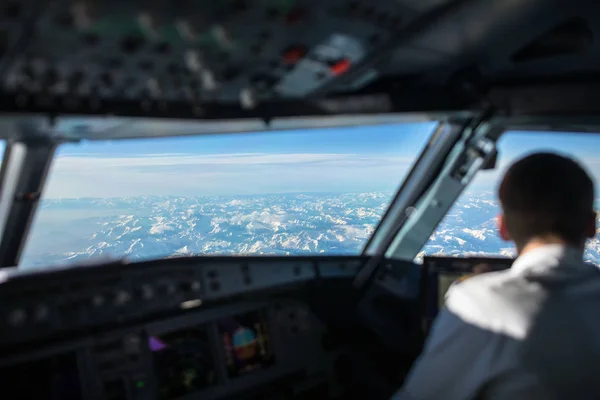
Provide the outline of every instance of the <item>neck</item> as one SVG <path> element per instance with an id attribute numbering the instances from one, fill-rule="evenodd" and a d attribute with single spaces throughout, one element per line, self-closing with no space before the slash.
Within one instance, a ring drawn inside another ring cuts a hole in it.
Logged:
<path id="1" fill-rule="evenodd" d="M 537 248 L 548 245 L 561 245 L 577 249 L 583 251 L 584 249 L 584 243 L 577 245 L 568 242 L 557 236 L 551 235 L 543 237 L 535 238 L 530 240 L 521 246 L 517 245 L 517 250 L 519 257 Z"/>

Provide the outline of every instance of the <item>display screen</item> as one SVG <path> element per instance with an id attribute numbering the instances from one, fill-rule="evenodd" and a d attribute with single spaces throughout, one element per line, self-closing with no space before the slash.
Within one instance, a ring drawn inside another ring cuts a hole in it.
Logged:
<path id="1" fill-rule="evenodd" d="M 34 360 L 21 364 L 0 367 L 0 379 L 3 398 L 19 400 L 24 399 L 73 400 L 83 399 L 83 395 L 79 375 L 76 353 L 72 352 Z"/>
<path id="2" fill-rule="evenodd" d="M 158 385 L 158 399 L 169 399 L 182 396 L 208 387 L 216 383 L 217 377 L 209 339 L 206 330 L 201 328 L 193 329 L 194 328 L 149 337 L 148 345 L 153 353 L 154 363 Z"/>
<path id="3" fill-rule="evenodd" d="M 445 305 L 446 296 L 447 292 L 451 286 L 471 277 L 479 274 L 507 269 L 512 265 L 513 260 L 506 258 L 488 258 L 480 257 L 474 258 L 441 257 L 433 256 L 424 258 L 424 264 L 427 269 L 428 282 L 426 292 L 427 298 L 426 302 L 427 306 L 427 312 L 425 318 L 425 326 L 429 327 L 438 313 Z"/>
<path id="4" fill-rule="evenodd" d="M 445 297 L 448 290 L 452 284 L 457 283 L 475 274 L 470 273 L 464 273 L 462 274 L 458 273 L 440 273 L 438 277 L 438 291 L 437 295 L 438 301 L 438 309 L 444 308 L 445 302 Z"/>
<path id="5" fill-rule="evenodd" d="M 257 311 L 229 318 L 219 321 L 218 325 L 221 338 L 225 352 L 225 361 L 228 371 L 229 377 L 235 377 L 255 371 L 267 368 L 274 364 L 274 359 L 270 337 L 265 315 L 261 312 Z"/>
<path id="6" fill-rule="evenodd" d="M 445 297 L 448 290 L 452 284 L 458 283 L 470 277 L 489 272 L 496 271 L 508 268 L 508 264 L 503 264 L 495 265 L 481 262 L 483 263 L 478 263 L 470 267 L 468 271 L 440 271 L 438 277 L 438 308 L 441 309 L 445 304 Z"/>

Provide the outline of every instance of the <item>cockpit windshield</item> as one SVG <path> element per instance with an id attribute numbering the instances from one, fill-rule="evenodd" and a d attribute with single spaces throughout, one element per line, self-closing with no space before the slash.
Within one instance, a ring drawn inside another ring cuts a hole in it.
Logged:
<path id="1" fill-rule="evenodd" d="M 250 254 L 291 255 L 313 254 L 356 255 L 361 252 L 410 168 L 424 147 L 437 123 L 427 122 L 337 128 L 105 142 L 90 142 L 60 145 L 19 265 L 24 268 L 41 267 L 123 257 L 133 260 L 161 258 L 173 256 L 217 254 L 232 255 Z"/>
<path id="2" fill-rule="evenodd" d="M 499 256 L 512 257 L 516 254 L 512 243 L 504 242 L 497 233 L 496 218 L 500 211 L 497 195 L 497 187 L 507 167 L 518 159 L 533 152 L 548 151 L 565 155 L 574 158 L 584 166 L 595 182 L 597 194 L 600 186 L 600 160 L 596 150 L 600 145 L 600 136 L 596 134 L 547 132 L 521 132 L 513 131 L 504 133 L 498 143 L 499 163 L 495 169 L 479 172 L 469 186 L 449 211 L 417 258 L 427 255 L 462 256 Z M 600 265 L 600 234 L 588 242 L 585 255 L 586 261 Z"/>

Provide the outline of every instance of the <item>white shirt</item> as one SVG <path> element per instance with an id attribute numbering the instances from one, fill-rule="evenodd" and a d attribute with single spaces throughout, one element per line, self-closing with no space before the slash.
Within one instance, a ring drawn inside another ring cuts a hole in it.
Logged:
<path id="1" fill-rule="evenodd" d="M 454 400 L 477 399 L 545 399 L 600 399 L 600 270 L 595 266 L 583 263 L 581 251 L 558 245 L 549 245 L 534 249 L 519 257 L 509 270 L 488 273 L 473 277 L 451 287 L 447 295 L 446 306 L 437 317 L 422 354 L 416 362 L 403 387 L 393 396 L 394 400 L 426 400 L 433 399 Z"/>

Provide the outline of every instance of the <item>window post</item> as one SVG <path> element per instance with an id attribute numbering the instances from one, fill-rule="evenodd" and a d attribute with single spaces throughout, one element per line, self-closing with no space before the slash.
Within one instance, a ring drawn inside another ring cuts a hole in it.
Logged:
<path id="1" fill-rule="evenodd" d="M 40 199 L 47 175 L 57 144 L 48 139 L 37 137 L 32 137 L 9 143 L 6 148 L 0 180 L 0 269 L 17 265 L 26 240 L 28 231 Z"/>

